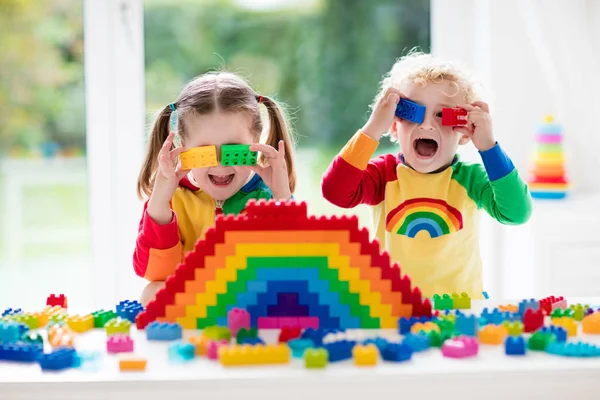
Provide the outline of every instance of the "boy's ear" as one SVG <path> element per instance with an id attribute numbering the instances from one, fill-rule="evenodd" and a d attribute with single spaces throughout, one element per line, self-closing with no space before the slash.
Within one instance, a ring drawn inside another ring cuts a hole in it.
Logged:
<path id="1" fill-rule="evenodd" d="M 397 140 L 399 136 L 400 120 L 396 118 L 393 121 L 389 131 L 391 136 Z"/>

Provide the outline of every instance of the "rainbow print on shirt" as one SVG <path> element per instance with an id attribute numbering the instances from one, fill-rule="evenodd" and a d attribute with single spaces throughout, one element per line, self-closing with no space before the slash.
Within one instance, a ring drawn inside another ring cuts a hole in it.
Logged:
<path id="1" fill-rule="evenodd" d="M 386 231 L 392 232 L 412 238 L 422 231 L 426 231 L 432 239 L 448 234 L 455 233 L 463 228 L 463 222 L 462 215 L 459 210 L 451 206 L 445 200 L 426 198 L 413 198 L 402 203 L 388 214 L 386 218 Z"/>

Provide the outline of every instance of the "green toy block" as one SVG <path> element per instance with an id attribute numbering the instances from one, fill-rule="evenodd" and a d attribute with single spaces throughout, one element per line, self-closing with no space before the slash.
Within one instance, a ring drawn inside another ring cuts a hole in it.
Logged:
<path id="1" fill-rule="evenodd" d="M 452 337 L 452 333 L 447 331 L 442 331 L 441 333 L 434 330 L 427 332 L 426 334 L 423 330 L 419 334 L 428 336 L 429 340 L 430 347 L 441 347 L 446 340 Z"/>
<path id="2" fill-rule="evenodd" d="M 519 336 L 523 334 L 524 326 L 522 322 L 518 321 L 510 321 L 506 320 L 508 321 L 504 321 L 503 325 L 507 328 L 508 334 L 511 336 Z"/>
<path id="3" fill-rule="evenodd" d="M 27 332 L 22 336 L 21 341 L 22 341 L 26 343 L 34 344 L 35 343 L 43 345 L 43 338 L 39 333 L 33 332 Z"/>
<path id="4" fill-rule="evenodd" d="M 38 321 L 36 317 L 32 315 L 22 314 L 18 314 L 13 317 L 14 321 L 25 324 L 26 325 L 31 329 L 37 329 L 38 327 Z"/>
<path id="5" fill-rule="evenodd" d="M 237 332 L 236 339 L 237 343 L 241 342 L 244 339 L 252 339 L 257 338 L 258 334 L 258 332 L 256 328 L 252 328 L 248 329 L 244 328 L 242 328 Z"/>
<path id="6" fill-rule="evenodd" d="M 575 304 L 569 307 L 573 312 L 573 318 L 577 321 L 582 321 L 585 316 L 585 312 L 589 307 L 589 305 Z"/>
<path id="7" fill-rule="evenodd" d="M 440 332 L 446 334 L 450 335 L 454 332 L 455 328 L 455 324 L 453 320 L 443 319 L 439 319 L 435 321 L 434 321 L 438 326 L 440 328 Z"/>
<path id="8" fill-rule="evenodd" d="M 215 326 L 211 326 L 204 329 L 203 334 L 206 337 L 214 341 L 220 341 L 224 340 L 231 341 L 231 332 L 228 327 Z"/>
<path id="9" fill-rule="evenodd" d="M 52 323 L 58 323 L 62 325 L 65 323 L 66 323 L 67 318 L 67 314 L 62 313 L 58 313 L 53 315 L 49 318 L 49 322 Z"/>
<path id="10" fill-rule="evenodd" d="M 249 149 L 250 145 L 242 144 L 234 144 L 230 145 L 221 145 L 221 157 L 220 161 L 222 166 L 240 166 L 257 165 L 257 152 Z"/>
<path id="11" fill-rule="evenodd" d="M 103 328 L 107 322 L 117 317 L 117 315 L 115 311 L 111 310 L 102 310 L 104 309 L 91 313 L 94 318 L 94 327 L 97 328 Z"/>
<path id="12" fill-rule="evenodd" d="M 117 334 L 124 334 L 128 335 L 130 332 L 131 323 L 129 320 L 121 318 L 122 317 L 118 317 L 112 319 L 106 323 L 104 327 L 108 336 L 111 336 Z"/>
<path id="13" fill-rule="evenodd" d="M 573 317 L 574 311 L 573 313 L 573 309 L 569 308 L 562 310 L 564 309 L 556 308 L 551 314 L 551 318 L 571 317 Z"/>
<path id="14" fill-rule="evenodd" d="M 528 339 L 528 349 L 536 351 L 545 351 L 548 345 L 555 340 L 555 335 L 551 333 L 536 332 Z"/>
<path id="15" fill-rule="evenodd" d="M 441 296 L 438 294 L 434 294 L 433 298 L 434 308 L 436 310 L 452 310 L 453 308 L 453 301 L 449 294 L 444 294 Z"/>
<path id="16" fill-rule="evenodd" d="M 305 368 L 326 368 L 328 361 L 328 352 L 325 348 L 312 349 L 314 348 L 309 348 L 304 351 Z"/>
<path id="17" fill-rule="evenodd" d="M 456 309 L 470 309 L 471 307 L 471 299 L 469 295 L 465 292 L 462 292 L 460 295 L 456 293 L 452 293 L 453 308 Z"/>

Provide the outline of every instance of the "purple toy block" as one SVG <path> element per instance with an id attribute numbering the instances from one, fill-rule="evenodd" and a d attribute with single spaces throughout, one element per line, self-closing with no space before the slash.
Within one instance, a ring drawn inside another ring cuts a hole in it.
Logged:
<path id="1" fill-rule="evenodd" d="M 219 359 L 218 358 L 218 351 L 219 347 L 224 346 L 228 346 L 229 342 L 225 340 L 221 340 L 223 341 L 209 341 L 207 345 L 207 358 L 213 360 Z"/>
<path id="2" fill-rule="evenodd" d="M 443 355 L 450 358 L 462 358 L 471 357 L 477 355 L 479 346 L 477 341 L 475 338 L 466 336 L 460 336 L 454 339 L 446 340 L 442 346 L 441 350 Z"/>
<path id="3" fill-rule="evenodd" d="M 232 308 L 228 313 L 228 328 L 230 329 L 232 336 L 238 335 L 237 332 L 242 328 L 250 329 L 251 325 L 251 320 L 250 315 L 247 310 L 239 308 Z"/>
<path id="4" fill-rule="evenodd" d="M 134 348 L 134 343 L 130 336 L 126 335 L 117 334 L 117 335 L 110 336 L 107 340 L 107 353 L 113 353 L 133 352 Z"/>

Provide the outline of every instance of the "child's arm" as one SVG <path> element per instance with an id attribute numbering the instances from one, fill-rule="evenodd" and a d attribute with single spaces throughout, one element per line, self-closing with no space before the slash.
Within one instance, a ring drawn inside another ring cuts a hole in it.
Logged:
<path id="1" fill-rule="evenodd" d="M 183 255 L 183 248 L 179 233 L 176 216 L 173 212 L 172 222 L 162 225 L 157 224 L 148 214 L 147 209 L 148 203 L 146 202 L 139 228 L 133 259 L 134 269 L 137 275 L 151 281 L 163 281 L 174 272 L 177 266 L 181 262 Z"/>

